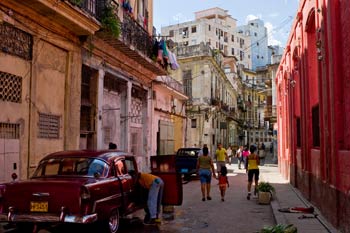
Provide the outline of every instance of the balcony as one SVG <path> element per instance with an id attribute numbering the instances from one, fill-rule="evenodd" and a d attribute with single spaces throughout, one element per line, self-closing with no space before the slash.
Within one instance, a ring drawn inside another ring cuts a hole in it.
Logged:
<path id="1" fill-rule="evenodd" d="M 187 100 L 189 98 L 185 95 L 184 90 L 184 88 L 182 84 L 171 77 L 169 76 L 158 76 L 154 82 L 159 85 L 165 86 L 168 90 L 178 98 L 183 100 Z"/>
<path id="2" fill-rule="evenodd" d="M 277 122 L 277 115 L 276 106 L 273 106 L 269 105 L 265 107 L 264 114 L 264 121 L 269 121 L 275 123 L 273 122 Z"/>
<path id="3" fill-rule="evenodd" d="M 85 36 L 92 35 L 100 29 L 100 24 L 93 15 L 90 14 L 82 8 L 67 1 L 47 0 L 28 0 L 22 1 L 6 0 L 2 0 L 2 4 L 7 7 L 21 14 L 29 16 L 38 20 L 38 21 L 43 20 L 54 22 L 67 29 L 79 36 Z M 91 0 L 85 0 L 88 1 L 93 1 Z"/>
<path id="4" fill-rule="evenodd" d="M 98 37 L 110 45 L 117 50 L 120 51 L 128 57 L 140 64 L 147 69 L 158 75 L 165 75 L 168 73 L 160 65 L 152 60 L 152 55 L 153 43 L 152 36 L 135 20 L 127 13 L 123 11 L 124 12 L 118 12 L 118 15 L 122 15 L 120 22 L 121 33 L 119 38 L 115 38 L 112 33 L 107 30 L 102 30 L 96 33 Z"/>

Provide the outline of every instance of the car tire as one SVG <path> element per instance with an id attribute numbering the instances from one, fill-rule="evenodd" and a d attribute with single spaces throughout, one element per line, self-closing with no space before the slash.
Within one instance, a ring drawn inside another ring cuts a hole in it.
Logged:
<path id="1" fill-rule="evenodd" d="M 17 223 L 16 225 L 17 231 L 15 232 L 28 233 L 33 233 L 35 227 L 33 223 Z"/>
<path id="2" fill-rule="evenodd" d="M 112 211 L 110 215 L 107 223 L 108 229 L 109 230 L 108 232 L 112 233 L 116 233 L 118 231 L 120 223 L 119 213 L 118 209 L 116 209 Z"/>

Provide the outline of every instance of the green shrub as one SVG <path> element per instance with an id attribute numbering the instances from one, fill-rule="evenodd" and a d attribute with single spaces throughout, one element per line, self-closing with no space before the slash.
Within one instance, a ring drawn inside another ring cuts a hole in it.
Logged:
<path id="1" fill-rule="evenodd" d="M 111 33 L 114 38 L 118 38 L 120 34 L 120 24 L 119 20 L 115 14 L 114 13 L 114 7 L 110 5 L 107 5 L 104 10 L 101 21 L 103 28 L 104 28 Z"/>
<path id="2" fill-rule="evenodd" d="M 261 231 L 261 233 L 297 233 L 297 228 L 292 224 L 288 225 L 280 224 L 276 224 L 278 225 L 268 227 L 264 227 Z"/>
<path id="3" fill-rule="evenodd" d="M 275 192 L 275 188 L 268 182 L 262 182 L 264 181 L 260 182 L 259 183 L 257 187 L 257 191 L 260 192 L 271 192 L 269 193 Z"/>

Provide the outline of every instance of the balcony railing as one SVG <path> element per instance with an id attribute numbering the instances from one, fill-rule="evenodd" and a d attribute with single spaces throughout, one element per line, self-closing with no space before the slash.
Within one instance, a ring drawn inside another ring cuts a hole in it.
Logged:
<path id="1" fill-rule="evenodd" d="M 183 94 L 184 94 L 184 88 L 182 84 L 181 83 L 174 79 L 170 76 L 159 76 L 156 78 L 156 82 L 157 81 L 164 84 L 173 89 Z"/>
<path id="2" fill-rule="evenodd" d="M 121 26 L 122 38 L 125 43 L 132 46 L 136 48 L 142 53 L 146 55 L 147 57 L 151 58 L 153 45 L 152 40 L 152 39 L 146 30 L 127 14 L 124 14 L 123 19 L 123 21 Z"/>

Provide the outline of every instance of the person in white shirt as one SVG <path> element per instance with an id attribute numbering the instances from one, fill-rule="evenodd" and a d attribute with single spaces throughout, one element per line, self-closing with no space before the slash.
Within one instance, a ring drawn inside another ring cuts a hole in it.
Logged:
<path id="1" fill-rule="evenodd" d="M 229 146 L 226 150 L 227 155 L 229 159 L 229 164 L 230 166 L 233 162 L 233 158 L 232 151 L 233 153 L 232 148 L 230 144 Z"/>
<path id="2" fill-rule="evenodd" d="M 243 158 L 242 154 L 243 150 L 243 146 L 240 146 L 236 152 L 236 156 L 238 159 L 238 169 L 241 169 L 241 165 L 243 162 Z"/>

